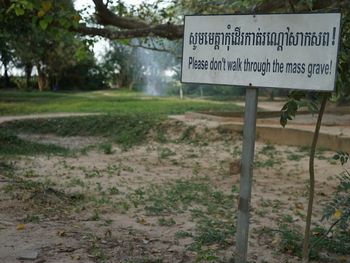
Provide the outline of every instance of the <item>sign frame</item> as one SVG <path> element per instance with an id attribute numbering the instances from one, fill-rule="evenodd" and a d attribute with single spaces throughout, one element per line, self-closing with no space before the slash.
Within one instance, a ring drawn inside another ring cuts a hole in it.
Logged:
<path id="1" fill-rule="evenodd" d="M 331 11 L 327 12 L 315 12 L 285 13 L 279 12 L 281 13 L 258 13 L 248 14 L 244 13 L 230 14 L 209 14 L 189 15 L 185 15 L 183 20 L 184 22 L 184 33 L 185 35 L 186 22 L 186 17 L 218 17 L 223 16 L 221 17 L 236 16 L 250 16 L 254 17 L 259 16 L 264 16 L 287 15 L 306 15 L 339 14 L 339 24 L 336 41 L 338 42 L 335 48 L 335 61 L 334 65 L 335 70 L 334 74 L 332 89 L 323 90 L 306 88 L 295 88 L 280 86 L 262 86 L 258 84 L 254 83 L 247 83 L 246 85 L 230 83 L 213 83 L 202 81 L 199 82 L 195 81 L 191 81 L 183 80 L 184 72 L 184 62 L 185 40 L 185 36 L 184 36 L 182 44 L 182 52 L 181 75 L 181 83 L 192 84 L 216 85 L 225 86 L 248 87 L 267 88 L 273 88 L 291 90 L 311 91 L 324 92 L 332 92 L 335 90 L 338 72 L 337 67 L 339 60 L 339 52 L 341 44 L 341 34 L 342 30 L 341 23 L 342 15 L 340 11 Z M 207 72 L 203 72 L 204 74 Z"/>

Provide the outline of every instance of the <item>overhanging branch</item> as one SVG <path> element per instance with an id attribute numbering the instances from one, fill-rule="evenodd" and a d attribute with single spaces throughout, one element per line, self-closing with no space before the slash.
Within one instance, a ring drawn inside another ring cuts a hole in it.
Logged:
<path id="1" fill-rule="evenodd" d="M 159 36 L 157 37 L 165 38 L 170 40 L 174 40 L 182 38 L 183 34 L 183 26 L 169 24 L 165 24 L 143 28 L 116 31 L 108 28 L 104 28 L 88 27 L 82 24 L 76 29 L 72 29 L 72 31 L 75 31 L 85 35 L 94 36 L 99 36 L 113 40 L 123 39 L 138 38 L 154 36 Z"/>

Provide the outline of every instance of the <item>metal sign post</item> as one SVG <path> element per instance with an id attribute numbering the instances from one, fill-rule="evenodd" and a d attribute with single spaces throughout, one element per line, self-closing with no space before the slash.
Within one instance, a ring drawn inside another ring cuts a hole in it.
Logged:
<path id="1" fill-rule="evenodd" d="M 256 119 L 258 96 L 257 88 L 251 87 L 246 89 L 245 111 L 244 118 L 243 144 L 241 168 L 240 183 L 240 194 L 238 210 L 237 230 L 236 235 L 236 252 L 235 263 L 246 263 L 248 246 L 249 218 L 249 213 L 251 194 L 253 170 L 256 128 Z"/>

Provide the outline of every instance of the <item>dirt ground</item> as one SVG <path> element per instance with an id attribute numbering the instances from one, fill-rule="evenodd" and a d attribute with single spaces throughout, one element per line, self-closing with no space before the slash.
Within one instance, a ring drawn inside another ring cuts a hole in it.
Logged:
<path id="1" fill-rule="evenodd" d="M 173 120 L 168 123 L 174 128 L 168 133 L 173 140 L 161 143 L 150 139 L 149 143 L 124 150 L 113 144 L 111 151 L 107 153 L 95 146 L 101 142 L 102 138 L 68 137 L 62 138 L 52 135 L 43 136 L 22 134 L 20 138 L 45 143 L 52 143 L 78 150 L 73 155 L 59 156 L 22 156 L 3 160 L 11 166 L 12 177 L 6 176 L 4 170 L 0 172 L 0 263 L 25 262 L 86 262 L 203 262 L 205 257 L 198 258 L 199 251 L 188 249 L 193 243 L 201 221 L 193 219 L 193 211 L 204 204 L 189 201 L 188 207 L 159 214 L 150 214 L 148 209 L 154 200 L 176 182 L 204 183 L 214 191 L 210 194 L 221 192 L 232 199 L 233 207 L 237 207 L 239 179 L 239 163 L 242 139 L 240 134 L 223 135 L 216 127 L 196 126 L 196 136 L 186 141 L 175 140 L 183 135 L 185 127 Z M 301 261 L 289 251 L 283 251 L 281 237 L 276 230 L 286 217 L 295 225 L 303 227 L 307 208 L 308 151 L 297 147 L 275 146 L 257 142 L 253 185 L 249 250 L 250 261 L 276 263 Z M 328 226 L 330 222 L 321 222 L 323 206 L 329 201 L 337 183 L 336 177 L 343 169 L 332 160 L 333 152 L 318 152 L 315 163 L 316 191 L 313 225 Z M 235 248 L 234 236 L 230 236 L 225 242 L 226 246 L 220 247 L 216 244 L 205 245 L 205 251 L 218 251 L 216 262 L 230 262 Z M 236 216 L 234 210 L 231 218 L 226 216 L 221 222 L 235 224 Z M 195 233 L 191 236 L 180 237 L 179 233 Z M 34 186 L 30 182 L 41 182 Z M 207 208 L 208 218 L 211 212 Z M 90 150 L 82 151 L 89 146 Z"/>

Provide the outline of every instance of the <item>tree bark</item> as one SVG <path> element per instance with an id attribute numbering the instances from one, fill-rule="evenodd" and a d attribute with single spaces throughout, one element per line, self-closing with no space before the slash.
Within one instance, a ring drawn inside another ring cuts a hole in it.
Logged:
<path id="1" fill-rule="evenodd" d="M 26 88 L 30 88 L 30 84 L 31 74 L 33 66 L 31 63 L 26 63 L 25 68 L 26 85 Z"/>
<path id="2" fill-rule="evenodd" d="M 8 73 L 8 67 L 7 63 L 4 63 L 3 61 L 4 71 L 4 82 L 5 88 L 9 88 L 10 84 L 10 79 Z"/>
<path id="3" fill-rule="evenodd" d="M 323 96 L 321 105 L 316 125 L 312 143 L 310 152 L 309 167 L 309 178 L 310 182 L 309 189 L 309 196 L 307 213 L 305 231 L 303 246 L 302 261 L 304 263 L 309 262 L 309 249 L 310 238 L 311 230 L 310 232 L 311 225 L 311 221 L 313 208 L 313 204 L 315 184 L 314 163 L 316 148 L 317 143 L 323 115 L 325 110 L 325 108 L 329 95 L 327 92 Z"/>
<path id="4" fill-rule="evenodd" d="M 45 74 L 40 65 L 40 64 L 37 65 L 38 75 L 38 85 L 39 91 L 43 91 L 48 89 L 47 88 L 48 83 L 46 74 Z"/>

